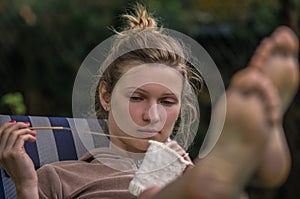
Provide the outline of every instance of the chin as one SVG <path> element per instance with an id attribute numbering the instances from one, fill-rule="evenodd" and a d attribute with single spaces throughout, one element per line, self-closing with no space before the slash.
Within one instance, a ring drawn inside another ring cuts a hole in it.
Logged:
<path id="1" fill-rule="evenodd" d="M 150 143 L 142 141 L 144 142 L 140 143 L 137 143 L 137 147 L 136 147 L 139 151 L 143 153 L 147 151 L 147 150 L 150 145 Z"/>

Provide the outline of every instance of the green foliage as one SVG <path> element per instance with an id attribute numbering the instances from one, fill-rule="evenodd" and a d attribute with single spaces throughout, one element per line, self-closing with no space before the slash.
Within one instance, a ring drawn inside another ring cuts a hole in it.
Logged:
<path id="1" fill-rule="evenodd" d="M 9 93 L 2 96 L 0 101 L 1 103 L 1 105 L 9 107 L 10 111 L 10 113 L 8 114 L 19 115 L 24 115 L 26 112 L 26 108 L 24 104 L 24 102 L 23 95 L 19 92 L 15 92 L 17 93 Z"/>

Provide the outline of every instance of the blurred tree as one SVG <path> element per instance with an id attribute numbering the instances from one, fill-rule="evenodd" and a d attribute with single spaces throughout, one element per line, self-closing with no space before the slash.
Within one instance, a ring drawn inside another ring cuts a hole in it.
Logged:
<path id="1" fill-rule="evenodd" d="M 114 23 L 117 13 L 124 6 L 118 5 L 123 2 L 114 3 L 111 1 L 61 1 L 57 0 L 40 2 L 32 0 L 33 1 L 2 1 L 0 4 L 0 11 L 2 16 L 0 19 L 0 50 L 1 48 L 0 61 L 1 66 L 0 73 L 0 79 L 6 83 L 0 85 L 1 96 L 5 93 L 20 90 L 24 95 L 26 104 L 28 108 L 28 114 L 62 115 L 71 116 L 71 96 L 73 83 L 78 67 L 90 50 L 111 34 L 108 27 Z"/>
<path id="2" fill-rule="evenodd" d="M 36 0 L 18 1 L 11 1 L 5 0 L 0 2 L 0 11 L 1 15 L 0 22 L 0 66 L 0 79 L 6 83 L 0 85 L 0 94 L 17 91 L 24 93 L 25 103 L 28 108 L 28 114 L 65 115 L 71 116 L 71 95 L 73 83 L 78 67 L 90 50 L 112 34 L 108 27 L 118 27 L 122 24 L 118 16 L 125 12 L 125 8 L 135 2 L 130 0 L 108 1 L 76 0 L 72 1 L 46 0 L 42 3 Z M 245 64 L 250 51 L 256 44 L 258 35 L 268 34 L 276 24 L 276 15 L 279 3 L 275 0 L 267 0 L 262 2 L 257 0 L 246 0 L 241 2 L 236 0 L 221 1 L 217 0 L 170 0 L 166 1 L 152 0 L 144 0 L 145 4 L 153 11 L 155 15 L 160 17 L 162 25 L 182 32 L 200 40 L 220 67 L 225 78 L 231 75 L 227 68 L 235 66 L 234 70 Z M 249 46 L 247 53 L 240 53 L 241 46 Z M 232 53 L 226 49 L 226 45 L 233 49 Z M 232 61 L 235 56 L 236 60 Z"/>

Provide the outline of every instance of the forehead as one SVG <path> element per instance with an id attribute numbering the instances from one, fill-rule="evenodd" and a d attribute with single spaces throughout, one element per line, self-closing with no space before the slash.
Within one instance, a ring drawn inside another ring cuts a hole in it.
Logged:
<path id="1" fill-rule="evenodd" d="M 163 64 L 156 64 L 152 63 L 154 64 L 144 64 L 133 67 L 124 73 L 120 79 L 117 84 L 120 89 L 124 89 L 128 87 L 135 88 L 139 88 L 145 85 L 150 84 L 158 84 L 163 86 L 167 88 L 171 91 L 177 96 L 179 97 L 182 89 L 182 75 L 175 69 L 170 67 Z"/>

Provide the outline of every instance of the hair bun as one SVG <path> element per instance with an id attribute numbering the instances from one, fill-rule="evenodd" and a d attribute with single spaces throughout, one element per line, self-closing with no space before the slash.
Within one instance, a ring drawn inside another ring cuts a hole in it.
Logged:
<path id="1" fill-rule="evenodd" d="M 153 28 L 157 28 L 157 23 L 155 19 L 150 16 L 144 6 L 137 4 L 134 8 L 134 14 L 126 14 L 122 15 L 128 22 L 128 27 L 125 28 L 125 30 L 132 29 L 145 28 L 149 27 Z"/>

